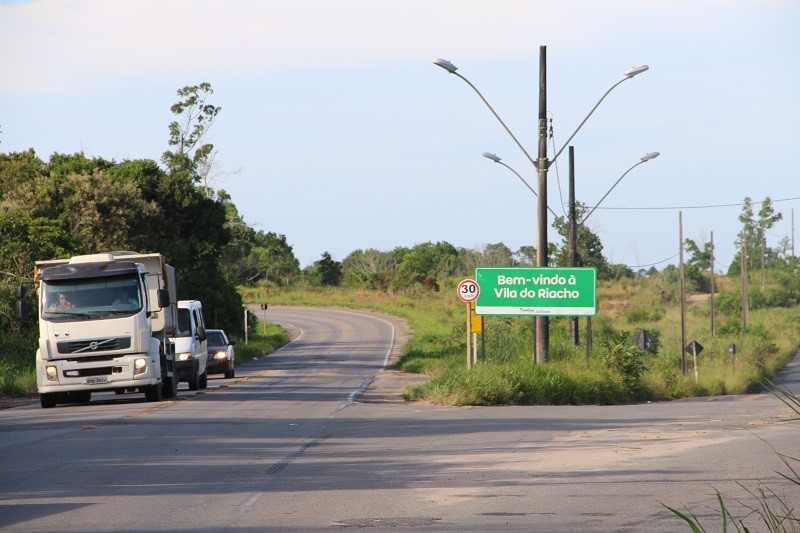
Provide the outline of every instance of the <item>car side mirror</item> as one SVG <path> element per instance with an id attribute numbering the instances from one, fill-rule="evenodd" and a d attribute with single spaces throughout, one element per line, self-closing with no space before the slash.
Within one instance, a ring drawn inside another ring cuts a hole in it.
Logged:
<path id="1" fill-rule="evenodd" d="M 228 344 L 232 346 L 236 344 L 236 341 L 232 340 L 231 341 L 230 339 Z"/>

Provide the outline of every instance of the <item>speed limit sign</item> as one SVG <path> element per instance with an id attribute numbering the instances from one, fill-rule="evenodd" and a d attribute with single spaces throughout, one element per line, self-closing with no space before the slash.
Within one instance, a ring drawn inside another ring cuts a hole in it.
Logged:
<path id="1" fill-rule="evenodd" d="M 471 302 L 477 299 L 480 292 L 480 288 L 477 282 L 472 279 L 465 279 L 459 283 L 457 290 L 458 295 L 461 300 L 465 302 Z"/>

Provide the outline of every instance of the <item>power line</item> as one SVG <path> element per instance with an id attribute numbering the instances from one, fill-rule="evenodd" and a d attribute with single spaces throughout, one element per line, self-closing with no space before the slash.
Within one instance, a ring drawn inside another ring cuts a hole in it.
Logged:
<path id="1" fill-rule="evenodd" d="M 708 205 L 690 206 L 664 206 L 660 207 L 656 206 L 646 207 L 595 207 L 599 210 L 674 210 L 697 209 L 719 208 L 732 207 L 740 207 L 746 204 L 743 201 L 742 203 Z M 791 197 L 782 199 L 770 200 L 774 203 L 798 200 L 800 200 L 800 197 Z"/>
<path id="2" fill-rule="evenodd" d="M 642 265 L 624 265 L 631 270 L 654 266 L 668 261 L 673 259 L 679 255 L 679 253 L 677 253 L 672 256 L 654 263 Z"/>

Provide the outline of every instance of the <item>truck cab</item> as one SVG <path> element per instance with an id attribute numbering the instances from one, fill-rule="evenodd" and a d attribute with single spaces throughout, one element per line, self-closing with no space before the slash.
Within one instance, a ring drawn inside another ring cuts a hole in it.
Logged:
<path id="1" fill-rule="evenodd" d="M 201 302 L 197 300 L 179 300 L 177 307 L 177 320 L 178 326 L 176 335 L 171 339 L 175 346 L 176 364 L 179 381 L 187 382 L 190 390 L 206 389 L 207 385 L 207 340 Z"/>

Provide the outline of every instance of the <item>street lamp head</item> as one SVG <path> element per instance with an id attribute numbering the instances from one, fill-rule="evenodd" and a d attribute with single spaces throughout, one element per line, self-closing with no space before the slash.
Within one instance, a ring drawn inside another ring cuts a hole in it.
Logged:
<path id="1" fill-rule="evenodd" d="M 482 153 L 483 157 L 484 157 L 493 161 L 498 164 L 501 160 L 501 158 L 492 153 L 486 152 Z"/>
<path id="2" fill-rule="evenodd" d="M 634 66 L 623 73 L 627 78 L 631 78 L 649 69 L 648 65 L 640 65 L 638 66 Z"/>
<path id="3" fill-rule="evenodd" d="M 440 58 L 437 59 L 432 62 L 438 66 L 446 70 L 451 74 L 456 72 L 457 67 L 447 60 Z"/>
<path id="4" fill-rule="evenodd" d="M 644 155 L 641 159 L 642 162 L 648 161 L 655 158 L 659 156 L 661 154 L 658 152 L 652 152 Z"/>

